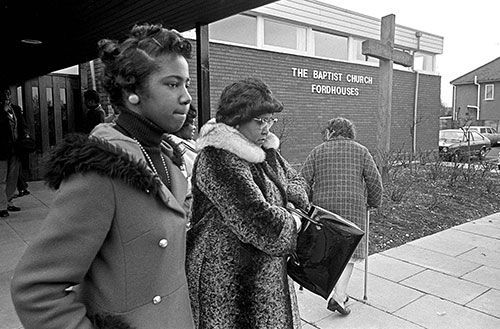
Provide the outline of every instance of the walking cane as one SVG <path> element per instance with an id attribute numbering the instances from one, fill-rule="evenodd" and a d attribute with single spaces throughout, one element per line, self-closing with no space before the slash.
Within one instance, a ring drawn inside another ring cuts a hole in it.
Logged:
<path id="1" fill-rule="evenodd" d="M 367 299 L 367 289 L 368 269 L 368 263 L 369 243 L 369 232 L 370 212 L 370 208 L 367 208 L 367 214 L 365 224 L 365 255 L 364 282 L 364 293 L 363 300 L 366 301 Z"/>

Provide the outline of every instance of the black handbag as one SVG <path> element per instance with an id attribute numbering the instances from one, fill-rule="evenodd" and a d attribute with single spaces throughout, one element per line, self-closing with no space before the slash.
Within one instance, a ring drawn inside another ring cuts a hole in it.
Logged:
<path id="1" fill-rule="evenodd" d="M 334 213 L 317 206 L 313 205 L 307 214 L 299 210 L 290 209 L 302 217 L 302 226 L 299 232 L 296 251 L 289 259 L 287 265 L 288 275 L 301 286 L 327 300 L 360 241 L 364 235 L 363 231 L 355 224 Z"/>

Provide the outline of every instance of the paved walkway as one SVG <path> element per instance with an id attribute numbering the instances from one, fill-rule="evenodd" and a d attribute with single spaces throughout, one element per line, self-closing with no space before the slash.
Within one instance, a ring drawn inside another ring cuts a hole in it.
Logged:
<path id="1" fill-rule="evenodd" d="M 353 311 L 347 318 L 326 310 L 326 302 L 322 298 L 307 291 L 297 291 L 304 329 L 322 328 L 380 328 L 415 329 L 420 328 L 487 329 L 500 328 L 500 212 L 409 243 L 404 245 L 369 257 L 369 267 L 367 301 L 363 301 L 364 267 L 362 263 L 354 271 L 348 290 L 351 298 L 348 304 Z M 53 192 L 47 190 L 41 182 L 29 182 L 31 194 L 14 200 L 23 210 L 0 220 L 0 329 L 18 329 L 22 328 L 13 308 L 10 297 L 9 284 L 15 265 L 29 242 L 37 232 L 53 198 Z"/>

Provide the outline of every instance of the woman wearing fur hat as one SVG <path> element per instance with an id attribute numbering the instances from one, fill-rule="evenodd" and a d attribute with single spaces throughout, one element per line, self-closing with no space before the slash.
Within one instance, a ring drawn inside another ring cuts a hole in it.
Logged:
<path id="1" fill-rule="evenodd" d="M 275 120 L 272 114 L 282 111 L 283 107 L 265 83 L 258 79 L 249 78 L 229 85 L 222 92 L 216 117 L 203 126 L 196 143 L 199 153 L 193 169 L 193 209 L 191 221 L 192 227 L 188 233 L 187 252 L 187 271 L 193 315 L 197 328 L 301 328 L 293 282 L 287 277 L 286 266 L 287 257 L 294 251 L 300 220 L 286 210 L 287 205 L 308 209 L 308 201 L 305 181 L 282 157 L 277 151 L 279 139 L 269 131 Z"/>
<path id="2" fill-rule="evenodd" d="M 128 39 L 120 44 L 110 40 L 101 40 L 99 48 L 104 67 L 103 84 L 109 93 L 111 101 L 121 114 L 114 123 L 104 123 L 96 127 L 89 135 L 73 135 L 57 146 L 49 159 L 46 176 L 49 186 L 57 189 L 56 197 L 38 235 L 30 244 L 15 270 L 11 291 L 16 310 L 25 329 L 70 329 L 111 328 L 164 329 L 193 328 L 185 268 L 185 251 L 186 217 L 182 206 L 186 193 L 187 182 L 179 167 L 182 163 L 180 154 L 174 150 L 168 155 L 161 150 L 162 134 L 176 132 L 183 124 L 192 99 L 187 89 L 189 85 L 188 57 L 191 51 L 190 43 L 174 30 L 165 29 L 158 25 L 135 25 Z"/>

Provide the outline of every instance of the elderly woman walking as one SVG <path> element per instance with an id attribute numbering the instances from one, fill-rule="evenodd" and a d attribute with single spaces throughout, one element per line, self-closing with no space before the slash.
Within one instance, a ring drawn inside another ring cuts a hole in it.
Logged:
<path id="1" fill-rule="evenodd" d="M 381 177 L 374 161 L 367 148 L 355 141 L 356 133 L 354 124 L 348 119 L 339 117 L 329 121 L 324 136 L 324 142 L 313 149 L 304 163 L 301 173 L 311 188 L 310 196 L 312 203 L 336 213 L 353 222 L 364 230 L 367 213 L 367 207 L 377 207 L 381 204 L 383 190 Z M 337 311 L 343 315 L 349 314 L 350 310 L 345 304 L 348 298 L 346 292 L 348 283 L 353 269 L 354 261 L 364 259 L 364 238 L 355 251 L 351 260 L 346 267 L 328 300 L 327 308 L 332 311 Z"/>
<path id="2" fill-rule="evenodd" d="M 194 166 L 192 181 L 193 195 L 192 229 L 188 232 L 187 249 L 187 272 L 192 307 L 196 328 L 246 328 L 271 328 L 275 329 L 300 328 L 300 320 L 293 283 L 287 276 L 286 267 L 287 258 L 295 247 L 300 219 L 291 214 L 285 207 L 309 208 L 305 181 L 278 153 L 279 139 L 269 131 L 275 120 L 272 114 L 282 111 L 283 107 L 262 80 L 250 78 L 229 85 L 222 93 L 216 117 L 202 127 L 196 146 L 200 151 Z"/>

